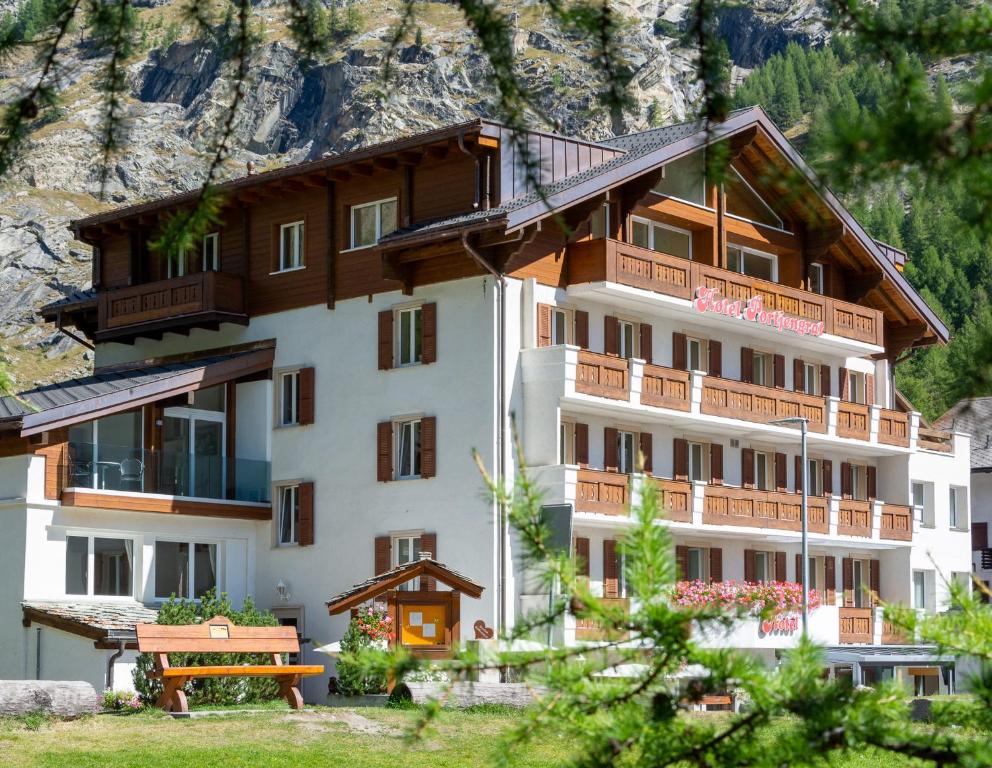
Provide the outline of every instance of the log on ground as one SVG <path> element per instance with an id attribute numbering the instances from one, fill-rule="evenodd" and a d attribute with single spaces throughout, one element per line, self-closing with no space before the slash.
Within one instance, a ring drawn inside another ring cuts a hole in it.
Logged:
<path id="1" fill-rule="evenodd" d="M 14 716 L 38 713 L 67 718 L 77 717 L 97 711 L 99 704 L 99 698 L 92 684 L 81 681 L 17 680 L 0 680 L 0 716 Z"/>
<path id="2" fill-rule="evenodd" d="M 439 700 L 441 705 L 462 708 L 484 704 L 494 704 L 515 707 L 526 707 L 533 703 L 545 692 L 542 688 L 520 683 L 457 682 L 452 684 L 432 682 L 405 682 L 397 685 L 391 694 L 394 699 L 410 701 L 417 704 L 423 704 L 431 700 Z"/>

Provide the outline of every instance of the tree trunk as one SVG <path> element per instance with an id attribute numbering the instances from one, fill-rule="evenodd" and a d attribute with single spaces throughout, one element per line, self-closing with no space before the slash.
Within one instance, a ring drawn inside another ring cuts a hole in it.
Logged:
<path id="1" fill-rule="evenodd" d="M 0 715 L 4 716 L 40 713 L 64 717 L 76 717 L 97 711 L 99 702 L 97 693 L 91 684 L 80 681 L 70 681 L 0 680 Z"/>

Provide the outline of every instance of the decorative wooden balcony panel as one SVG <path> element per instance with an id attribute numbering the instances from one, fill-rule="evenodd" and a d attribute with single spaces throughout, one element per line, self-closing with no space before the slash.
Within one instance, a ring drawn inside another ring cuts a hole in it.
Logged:
<path id="1" fill-rule="evenodd" d="M 653 365 L 644 365 L 643 371 L 640 400 L 642 405 L 659 407 L 688 412 L 690 408 L 691 394 L 691 376 L 689 372 Z"/>
<path id="2" fill-rule="evenodd" d="M 703 385 L 701 412 L 706 414 L 761 423 L 791 417 L 807 417 L 809 431 L 824 433 L 827 428 L 827 404 L 824 398 L 791 391 L 714 377 L 705 377 Z"/>
<path id="3" fill-rule="evenodd" d="M 799 494 L 771 491 L 763 491 L 708 484 L 704 492 L 703 524 L 732 525 L 796 531 L 801 531 L 801 498 Z M 829 529 L 829 513 L 827 500 L 819 497 L 809 497 L 807 502 L 808 524 L 809 532 L 827 533 Z"/>
<path id="4" fill-rule="evenodd" d="M 626 632 L 621 638 L 609 638 L 600 625 L 592 619 L 584 618 L 580 619 L 576 618 L 575 639 L 578 641 L 600 641 L 610 639 L 626 639 Z M 608 607 L 617 607 L 621 608 L 625 616 L 628 616 L 630 608 L 629 602 L 629 598 L 603 598 L 604 605 Z"/>
<path id="5" fill-rule="evenodd" d="M 667 480 L 657 478 L 653 480 L 662 494 L 660 501 L 663 512 L 663 517 L 668 520 L 676 522 L 692 522 L 693 495 L 691 483 L 683 481 Z"/>
<path id="6" fill-rule="evenodd" d="M 885 503 L 881 509 L 879 538 L 900 541 L 913 541 L 913 528 L 912 509 L 906 506 Z"/>
<path id="7" fill-rule="evenodd" d="M 589 469 L 579 469 L 578 474 L 576 492 L 576 511 L 612 515 L 627 515 L 629 507 L 629 476 L 625 474 Z"/>
<path id="8" fill-rule="evenodd" d="M 841 607 L 839 611 L 839 642 L 843 644 L 873 644 L 873 608 L 861 608 Z"/>
<path id="9" fill-rule="evenodd" d="M 902 629 L 894 625 L 891 621 L 883 620 L 880 642 L 886 645 L 906 645 L 911 644 L 911 640 Z"/>
<path id="10" fill-rule="evenodd" d="M 867 441 L 870 437 L 870 411 L 869 406 L 851 402 L 841 401 L 838 403 L 836 431 L 838 437 L 855 439 Z"/>
<path id="11" fill-rule="evenodd" d="M 622 400 L 629 400 L 629 362 L 625 359 L 581 349 L 578 356 L 575 387 L 577 392 L 592 395 Z"/>
<path id="12" fill-rule="evenodd" d="M 648 290 L 682 299 L 692 298 L 697 288 L 703 286 L 717 289 L 719 295 L 734 300 L 746 301 L 760 294 L 765 311 L 778 311 L 814 322 L 824 322 L 824 333 L 877 345 L 883 347 L 883 315 L 881 311 L 763 280 L 610 239 L 580 241 L 569 246 L 568 280 L 570 284 L 605 281 Z"/>
<path id="13" fill-rule="evenodd" d="M 880 409 L 879 416 L 879 422 L 878 439 L 879 443 L 909 448 L 910 421 L 908 413 L 887 409 Z"/>
<path id="14" fill-rule="evenodd" d="M 872 503 L 868 501 L 850 500 L 841 500 L 838 519 L 838 534 L 870 538 L 872 525 Z"/>
<path id="15" fill-rule="evenodd" d="M 922 449 L 944 453 L 951 453 L 953 450 L 953 437 L 951 433 L 946 431 L 924 427 L 920 426 L 918 430 L 918 447 Z"/>

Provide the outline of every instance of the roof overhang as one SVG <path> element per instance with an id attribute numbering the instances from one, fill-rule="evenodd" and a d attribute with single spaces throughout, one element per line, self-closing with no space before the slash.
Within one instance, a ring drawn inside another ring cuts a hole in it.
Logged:
<path id="1" fill-rule="evenodd" d="M 337 615 L 360 605 L 421 575 L 431 577 L 452 589 L 476 599 L 480 598 L 484 590 L 483 586 L 452 570 L 443 564 L 431 559 L 422 559 L 400 566 L 355 586 L 326 602 L 330 615 Z"/>
<path id="2" fill-rule="evenodd" d="M 139 604 L 125 607 L 118 603 L 93 603 L 81 601 L 70 606 L 56 602 L 25 602 L 21 604 L 22 616 L 22 626 L 40 625 L 78 636 L 92 641 L 97 649 L 118 648 L 122 645 L 128 648 L 136 647 L 136 623 L 154 621 L 157 611 Z M 109 622 L 104 613 L 111 615 Z"/>

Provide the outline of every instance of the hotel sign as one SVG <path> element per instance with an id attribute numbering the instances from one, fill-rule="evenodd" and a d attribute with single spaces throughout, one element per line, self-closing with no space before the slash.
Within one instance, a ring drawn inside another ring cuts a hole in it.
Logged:
<path id="1" fill-rule="evenodd" d="M 762 636 L 773 634 L 790 634 L 796 632 L 799 627 L 799 620 L 797 616 L 792 615 L 770 619 L 762 620 L 760 624 L 760 631 Z"/>
<path id="2" fill-rule="evenodd" d="M 780 332 L 789 331 L 801 336 L 821 336 L 824 332 L 824 321 L 813 321 L 789 315 L 780 310 L 766 311 L 763 306 L 763 298 L 758 294 L 745 301 L 728 299 L 724 297 L 717 297 L 717 289 L 703 286 L 699 286 L 696 291 L 695 298 L 692 302 L 693 308 L 699 312 L 710 312 L 745 321 L 774 328 Z"/>

